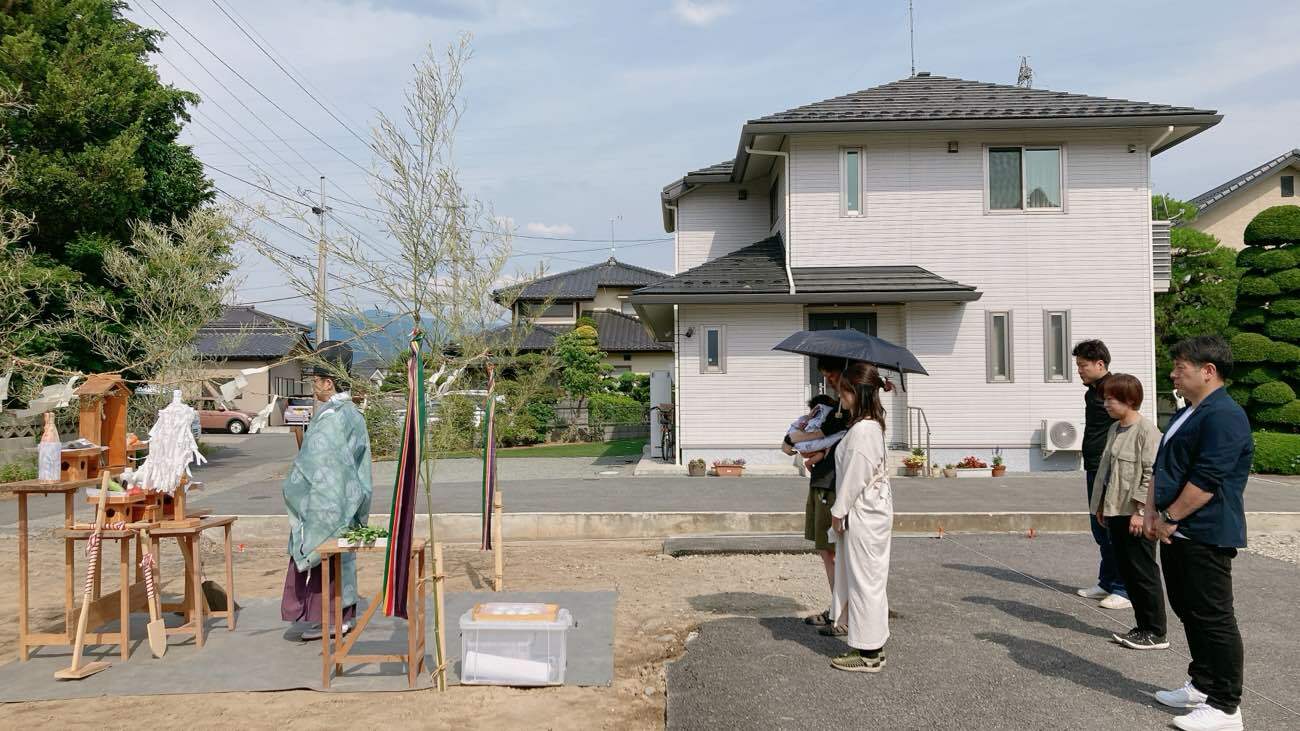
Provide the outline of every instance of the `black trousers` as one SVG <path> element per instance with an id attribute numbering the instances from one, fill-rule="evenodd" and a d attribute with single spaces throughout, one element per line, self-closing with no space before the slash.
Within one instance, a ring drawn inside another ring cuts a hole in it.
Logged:
<path id="1" fill-rule="evenodd" d="M 1183 624 L 1191 656 L 1188 673 L 1194 686 L 1208 697 L 1207 704 L 1226 713 L 1233 713 L 1238 707 L 1242 690 L 1244 657 L 1243 645 L 1235 616 L 1231 574 L 1231 563 L 1237 552 L 1235 548 L 1216 547 L 1174 537 L 1171 544 L 1161 544 L 1161 563 L 1171 606 Z"/>
<path id="2" fill-rule="evenodd" d="M 1118 571 L 1133 607 L 1137 628 L 1165 637 L 1167 629 L 1164 595 L 1159 565 L 1157 564 L 1155 542 L 1140 536 L 1133 536 L 1129 531 L 1130 516 L 1106 517 L 1106 527 Z"/>

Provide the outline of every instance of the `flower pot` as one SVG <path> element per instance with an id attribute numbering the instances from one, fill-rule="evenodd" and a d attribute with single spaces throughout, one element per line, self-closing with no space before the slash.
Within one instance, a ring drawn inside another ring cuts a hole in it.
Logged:
<path id="1" fill-rule="evenodd" d="M 992 468 L 991 477 L 1000 477 L 1006 474 L 1006 465 L 997 465 Z"/>
<path id="2" fill-rule="evenodd" d="M 744 465 L 718 465 L 714 467 L 715 474 L 720 477 L 740 477 L 743 475 Z"/>
<path id="3" fill-rule="evenodd" d="M 688 465 L 688 474 L 692 477 L 701 477 L 707 475 L 707 468 L 703 465 Z"/>
<path id="4" fill-rule="evenodd" d="M 992 468 L 956 468 L 956 477 L 960 479 L 965 478 L 986 478 L 992 476 Z"/>
<path id="5" fill-rule="evenodd" d="M 943 476 L 946 478 L 957 478 L 957 469 L 948 468 L 943 470 Z"/>
<path id="6" fill-rule="evenodd" d="M 920 467 L 913 467 L 904 465 L 905 476 L 910 477 L 917 477 L 921 474 L 922 468 Z"/>

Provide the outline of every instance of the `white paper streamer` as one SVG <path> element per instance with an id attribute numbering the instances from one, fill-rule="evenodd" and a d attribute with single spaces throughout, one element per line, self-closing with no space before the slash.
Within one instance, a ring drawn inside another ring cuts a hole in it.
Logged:
<path id="1" fill-rule="evenodd" d="M 252 420 L 249 431 L 251 435 L 258 433 L 268 425 L 269 418 L 279 397 L 278 395 L 272 395 L 270 402 L 257 413 Z"/>
<path id="2" fill-rule="evenodd" d="M 4 408 L 4 403 L 8 397 L 8 391 L 10 380 L 12 376 L 12 371 L 8 371 L 3 377 L 0 377 L 0 412 L 3 412 Z"/>
<path id="3" fill-rule="evenodd" d="M 190 464 L 204 464 L 206 460 L 199 451 L 191 426 L 197 415 L 195 409 L 183 403 L 175 392 L 173 402 L 159 412 L 157 421 L 150 430 L 149 451 L 144 463 L 136 473 L 135 479 L 144 489 L 173 494 L 183 476 L 190 476 Z"/>
<path id="4" fill-rule="evenodd" d="M 58 384 L 42 388 L 41 395 L 31 401 L 27 409 L 17 410 L 12 413 L 21 418 L 42 414 L 56 408 L 63 408 L 69 405 L 75 393 L 74 386 L 81 376 L 73 376 L 64 384 Z"/>

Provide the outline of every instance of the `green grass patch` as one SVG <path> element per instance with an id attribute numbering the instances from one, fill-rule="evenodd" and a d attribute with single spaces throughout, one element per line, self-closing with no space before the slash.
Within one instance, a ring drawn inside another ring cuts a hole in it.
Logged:
<path id="1" fill-rule="evenodd" d="M 1291 475 L 1300 474 L 1300 434 L 1293 434 L 1266 432 L 1254 432 L 1255 447 L 1253 472 L 1266 474 Z"/>
<path id="2" fill-rule="evenodd" d="M 518 458 L 527 457 L 540 458 L 637 456 L 641 455 L 648 441 L 647 437 L 604 442 L 561 444 L 550 444 L 498 449 L 496 454 L 501 458 Z M 478 458 L 482 456 L 482 450 L 449 452 L 439 456 L 444 459 L 465 458 Z"/>

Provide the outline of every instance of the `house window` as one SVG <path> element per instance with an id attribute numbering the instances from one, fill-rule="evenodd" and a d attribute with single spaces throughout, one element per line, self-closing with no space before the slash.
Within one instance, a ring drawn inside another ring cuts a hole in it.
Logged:
<path id="1" fill-rule="evenodd" d="M 1281 197 L 1294 197 L 1295 193 L 1295 176 L 1280 176 L 1281 186 Z"/>
<path id="2" fill-rule="evenodd" d="M 992 211 L 1017 210 L 1061 210 L 1063 206 L 1062 148 L 1058 146 L 1003 146 L 988 148 L 986 192 L 988 209 Z"/>
<path id="3" fill-rule="evenodd" d="M 780 181 L 775 179 L 768 192 L 769 210 L 769 229 L 775 228 L 778 217 L 778 211 L 779 191 Z"/>
<path id="4" fill-rule="evenodd" d="M 841 216 L 862 216 L 862 164 L 863 152 L 861 148 L 843 148 L 841 152 Z"/>
<path id="5" fill-rule="evenodd" d="M 700 363 L 701 367 L 701 373 L 725 373 L 726 367 L 726 349 L 725 326 L 707 326 L 702 328 Z"/>
<path id="6" fill-rule="evenodd" d="M 637 315 L 634 305 L 624 300 L 621 304 L 621 310 L 622 314 L 632 317 L 636 317 Z"/>
<path id="7" fill-rule="evenodd" d="M 1013 325 L 1011 311 L 988 311 L 986 315 L 986 378 L 989 383 L 1014 381 Z"/>
<path id="8" fill-rule="evenodd" d="M 563 318 L 572 319 L 574 315 L 574 303 L 570 302 L 547 304 L 541 303 L 519 303 L 521 316 L 537 318 Z"/>
<path id="9" fill-rule="evenodd" d="M 1044 374 L 1046 382 L 1067 382 L 1071 380 L 1070 372 L 1070 313 L 1066 311 L 1044 311 Z"/>
<path id="10" fill-rule="evenodd" d="M 622 354 L 622 360 L 625 361 L 631 361 L 632 359 L 632 354 L 630 353 L 626 353 Z"/>

